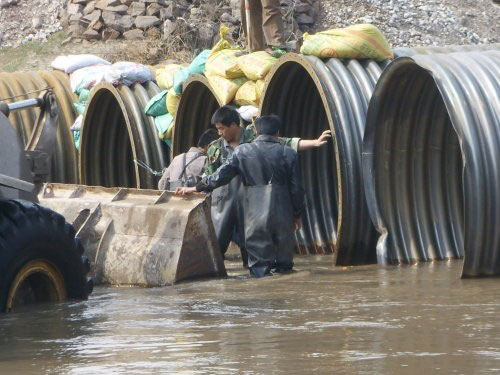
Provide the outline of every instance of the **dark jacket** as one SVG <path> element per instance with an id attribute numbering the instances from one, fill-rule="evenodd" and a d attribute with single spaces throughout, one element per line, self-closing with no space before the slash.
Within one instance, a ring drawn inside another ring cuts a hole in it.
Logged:
<path id="1" fill-rule="evenodd" d="M 288 185 L 295 218 L 301 215 L 304 203 L 304 192 L 300 178 L 300 170 L 298 160 L 297 153 L 289 147 L 283 146 L 278 138 L 266 135 L 261 135 L 255 139 L 253 143 L 245 143 L 238 146 L 225 164 L 224 164 L 213 174 L 204 178 L 196 185 L 197 191 L 211 191 L 230 182 L 232 178 L 239 174 L 245 186 L 267 185 L 269 183 L 280 185 Z"/>

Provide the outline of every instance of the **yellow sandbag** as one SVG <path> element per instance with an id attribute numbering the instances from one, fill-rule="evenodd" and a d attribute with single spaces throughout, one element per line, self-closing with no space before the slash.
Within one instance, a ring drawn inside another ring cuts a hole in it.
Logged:
<path id="1" fill-rule="evenodd" d="M 169 90 L 167 94 L 166 101 L 167 109 L 169 113 L 173 116 L 175 116 L 180 100 L 181 96 L 176 94 L 174 90 Z"/>
<path id="2" fill-rule="evenodd" d="M 232 49 L 233 47 L 230 43 L 226 38 L 226 36 L 229 30 L 229 27 L 222 25 L 221 26 L 219 30 L 220 39 L 213 47 L 210 52 L 209 57 L 219 51 L 226 49 Z"/>
<path id="3" fill-rule="evenodd" d="M 256 81 L 256 87 L 257 95 L 259 96 L 259 100 L 262 96 L 264 91 L 265 84 L 265 80 L 260 80 Z"/>
<path id="4" fill-rule="evenodd" d="M 214 74 L 206 73 L 206 76 L 211 86 L 222 105 L 229 104 L 234 98 L 239 88 L 247 81 L 247 77 L 242 77 L 234 79 L 227 79 L 218 75 Z"/>
<path id="5" fill-rule="evenodd" d="M 331 57 L 340 58 L 368 58 L 380 61 L 394 58 L 393 53 L 386 39 L 379 29 L 373 25 L 369 24 L 360 24 L 341 29 L 334 29 L 321 32 L 312 35 L 305 33 L 303 37 L 304 41 L 300 51 L 303 54 L 316 56 L 320 58 L 327 58 Z"/>
<path id="6" fill-rule="evenodd" d="M 163 90 L 169 90 L 173 85 L 173 78 L 175 73 L 183 67 L 178 64 L 170 64 L 156 70 L 155 79 L 159 87 Z"/>
<path id="7" fill-rule="evenodd" d="M 205 67 L 205 72 L 208 72 L 210 74 L 216 74 L 225 78 L 231 79 L 236 78 L 243 77 L 244 74 L 239 65 L 238 60 L 236 55 L 239 50 L 234 50 L 226 49 L 217 52 L 214 54 L 208 57 Z"/>
<path id="8" fill-rule="evenodd" d="M 259 108 L 260 102 L 260 95 L 258 94 L 256 82 L 252 81 L 248 81 L 239 88 L 237 92 L 234 100 L 237 105 L 242 106 L 247 105 L 251 105 Z"/>
<path id="9" fill-rule="evenodd" d="M 250 54 L 238 57 L 238 64 L 240 68 L 243 72 L 246 77 L 251 80 L 259 80 L 265 78 L 265 77 L 277 60 L 268 53 L 264 51 L 258 51 Z"/>

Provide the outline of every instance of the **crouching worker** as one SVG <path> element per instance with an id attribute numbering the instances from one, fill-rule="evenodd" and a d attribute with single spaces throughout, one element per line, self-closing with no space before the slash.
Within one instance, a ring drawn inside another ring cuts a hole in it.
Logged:
<path id="1" fill-rule="evenodd" d="M 248 265 L 252 276 L 261 277 L 273 272 L 286 272 L 293 269 L 294 230 L 300 229 L 300 218 L 304 203 L 304 191 L 302 187 L 297 153 L 289 147 L 283 146 L 278 138 L 281 121 L 276 115 L 258 117 L 255 124 L 258 136 L 252 143 L 245 143 L 238 146 L 228 160 L 213 174 L 204 178 L 194 187 L 178 187 L 176 193 L 182 195 L 197 191 L 209 192 L 230 182 L 233 177 L 240 175 L 243 185 L 242 203 L 243 212 L 245 245 L 248 255 Z"/>
<path id="2" fill-rule="evenodd" d="M 191 147 L 187 153 L 180 154 L 175 157 L 170 164 L 164 171 L 158 185 L 158 190 L 174 190 L 178 187 L 185 186 L 195 186 L 201 179 L 206 161 L 206 155 L 208 147 L 214 140 L 218 139 L 218 132 L 214 129 L 207 129 L 200 137 L 197 144 L 197 147 Z"/>

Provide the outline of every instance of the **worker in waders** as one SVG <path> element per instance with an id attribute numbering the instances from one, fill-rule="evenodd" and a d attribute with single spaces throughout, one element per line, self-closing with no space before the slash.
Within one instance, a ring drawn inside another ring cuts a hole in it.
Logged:
<path id="1" fill-rule="evenodd" d="M 244 267 L 247 267 L 247 259 L 245 247 L 242 213 L 239 196 L 241 195 L 241 179 L 237 175 L 230 183 L 214 190 L 212 194 L 212 200 L 211 215 L 219 246 L 223 257 L 232 239 L 240 248 Z M 220 137 L 209 146 L 207 153 L 207 160 L 205 168 L 205 176 L 211 175 L 228 160 L 238 145 L 253 142 L 256 138 L 256 130 L 253 124 L 246 127 L 241 126 L 239 113 L 232 106 L 223 106 L 216 111 L 212 117 L 212 125 L 216 127 Z M 318 139 L 310 140 L 305 140 L 298 138 L 279 138 L 280 142 L 296 151 L 300 151 L 320 147 L 327 143 L 332 133 L 328 130 L 323 132 Z"/>
<path id="2" fill-rule="evenodd" d="M 300 172 L 296 151 L 285 145 L 282 139 L 278 138 L 281 121 L 276 115 L 261 117 L 255 121 L 258 137 L 252 142 L 239 145 L 230 156 L 227 162 L 211 175 L 203 178 L 195 187 L 181 187 L 175 192 L 180 195 L 196 191 L 209 192 L 228 184 L 238 175 L 241 180 L 241 203 L 244 228 L 244 241 L 248 256 L 248 263 L 250 274 L 256 277 L 262 277 L 273 272 L 287 272 L 293 269 L 294 230 L 300 228 L 300 218 L 304 203 L 304 192 L 300 179 Z"/>
<path id="3" fill-rule="evenodd" d="M 177 155 L 172 161 L 168 167 L 164 169 L 162 176 L 158 184 L 158 190 L 174 190 L 180 186 L 195 186 L 200 179 L 204 172 L 207 157 L 206 157 L 208 148 L 211 143 L 218 138 L 218 134 L 216 130 L 212 129 L 207 129 L 200 137 L 196 147 L 191 147 L 188 152 Z"/>

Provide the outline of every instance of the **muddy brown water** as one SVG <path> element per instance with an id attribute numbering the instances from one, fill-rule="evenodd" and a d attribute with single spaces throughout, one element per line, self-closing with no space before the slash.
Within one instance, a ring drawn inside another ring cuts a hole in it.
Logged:
<path id="1" fill-rule="evenodd" d="M 0 374 L 326 374 L 457 374 L 500 373 L 500 322 L 498 315 L 500 300 L 500 279 L 460 280 L 461 261 L 438 262 L 404 267 L 369 266 L 346 268 L 332 268 L 329 257 L 297 257 L 297 273 L 257 280 L 247 278 L 236 262 L 228 262 L 230 277 L 224 280 L 211 280 L 185 283 L 172 287 L 146 289 L 142 288 L 97 287 L 88 301 L 39 306 L 21 312 L 0 316 Z"/>

